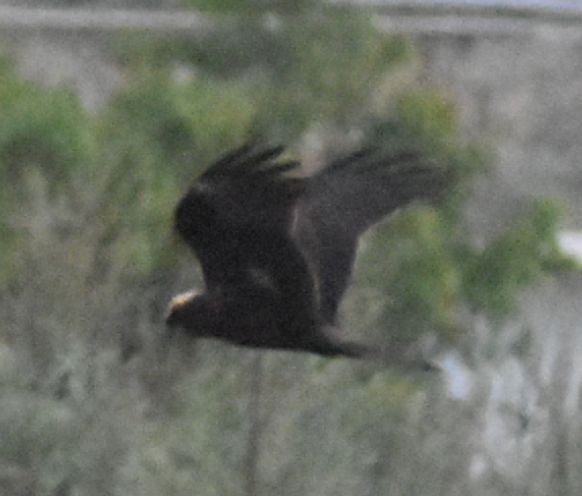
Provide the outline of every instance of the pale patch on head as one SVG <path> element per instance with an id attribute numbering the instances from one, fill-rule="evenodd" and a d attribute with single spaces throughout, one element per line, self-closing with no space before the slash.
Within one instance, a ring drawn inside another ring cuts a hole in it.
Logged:
<path id="1" fill-rule="evenodd" d="M 178 294 L 172 298 L 168 306 L 168 310 L 167 315 L 169 315 L 174 311 L 179 309 L 190 303 L 193 299 L 201 294 L 201 292 L 197 290 L 191 290 L 186 292 Z"/>

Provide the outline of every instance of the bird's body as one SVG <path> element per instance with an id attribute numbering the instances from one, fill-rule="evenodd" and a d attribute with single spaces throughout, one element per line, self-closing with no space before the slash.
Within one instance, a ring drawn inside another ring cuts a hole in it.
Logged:
<path id="1" fill-rule="evenodd" d="M 210 167 L 179 202 L 175 216 L 175 227 L 200 260 L 207 290 L 200 294 L 187 294 L 172 301 L 167 320 L 168 325 L 181 327 L 191 336 L 217 338 L 234 344 L 256 348 L 311 352 L 327 356 L 339 355 L 357 357 L 372 355 L 373 351 L 360 344 L 342 341 L 333 333 L 339 304 L 349 281 L 359 236 L 369 227 L 397 208 L 417 198 L 430 198 L 442 189 L 441 171 L 409 162 L 411 157 L 383 157 L 368 153 L 359 153 L 333 163 L 314 176 L 298 178 L 286 174 L 300 165 L 295 162 L 274 162 L 282 151 L 281 147 L 258 151 L 248 145 L 225 156 Z"/>

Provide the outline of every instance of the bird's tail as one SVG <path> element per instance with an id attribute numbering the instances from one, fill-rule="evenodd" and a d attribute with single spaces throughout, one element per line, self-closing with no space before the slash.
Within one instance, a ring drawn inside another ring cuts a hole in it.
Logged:
<path id="1" fill-rule="evenodd" d="M 379 365 L 396 369 L 417 371 L 428 371 L 435 370 L 436 367 L 420 353 L 407 353 L 401 350 L 394 348 L 384 348 L 363 344 L 355 341 L 345 340 L 341 340 L 337 338 L 339 331 L 335 326 L 326 326 L 322 329 L 324 338 L 314 345 L 313 351 L 322 355 L 331 357 L 340 356 L 377 363 Z"/>
<path id="2" fill-rule="evenodd" d="M 372 362 L 387 367 L 402 370 L 419 372 L 420 371 L 432 371 L 438 368 L 418 350 L 411 352 L 407 352 L 396 347 L 388 348 L 368 345 L 357 342 L 346 340 L 339 340 L 330 335 L 329 331 L 333 330 L 336 335 L 337 328 L 325 328 L 328 339 L 325 343 L 325 347 L 319 353 L 329 356 L 340 356 Z"/>

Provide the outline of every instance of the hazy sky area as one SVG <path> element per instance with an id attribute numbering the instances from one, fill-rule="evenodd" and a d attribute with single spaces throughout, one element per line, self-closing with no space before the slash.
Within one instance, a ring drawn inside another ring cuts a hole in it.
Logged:
<path id="1" fill-rule="evenodd" d="M 582 0 L 331 0 L 331 3 L 346 3 L 361 4 L 394 5 L 462 5 L 491 7 L 534 8 L 540 8 L 556 10 L 571 10 L 578 11 L 582 10 Z M 153 1 L 148 2 L 146 1 L 135 2 L 125 1 L 111 1 L 95 2 L 115 7 L 123 6 L 128 7 L 134 6 L 141 7 L 148 4 L 152 6 L 172 6 L 174 3 L 179 4 L 179 2 L 173 2 Z M 0 0 L 0 5 L 5 4 L 17 6 L 24 6 L 35 5 L 42 6 L 43 2 L 22 1 L 8 0 Z M 78 7 L 84 4 L 81 2 L 56 2 L 47 2 L 43 5 L 50 5 L 69 6 Z M 87 1 L 86 5 L 90 5 Z"/>
<path id="2" fill-rule="evenodd" d="M 579 0 L 388 0 L 373 2 L 366 0 L 353 0 L 353 3 L 367 4 L 367 3 L 412 5 L 416 4 L 421 5 L 449 5 L 493 7 L 530 8 L 538 8 L 568 11 L 568 10 L 577 11 L 582 11 L 582 2 Z"/>

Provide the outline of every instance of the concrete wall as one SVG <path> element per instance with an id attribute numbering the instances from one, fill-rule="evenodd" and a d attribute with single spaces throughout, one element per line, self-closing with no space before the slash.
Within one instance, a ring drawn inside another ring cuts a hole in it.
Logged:
<path id="1" fill-rule="evenodd" d="M 424 57 L 424 79 L 449 91 L 458 105 L 463 131 L 471 138 L 482 139 L 492 144 L 497 154 L 497 167 L 492 176 L 483 180 L 476 189 L 476 196 L 468 214 L 471 226 L 485 236 L 494 231 L 522 209 L 531 199 L 548 196 L 561 200 L 567 207 L 565 227 L 582 229 L 582 36 L 556 26 L 532 35 L 513 37 L 462 37 L 420 36 L 418 40 Z"/>

